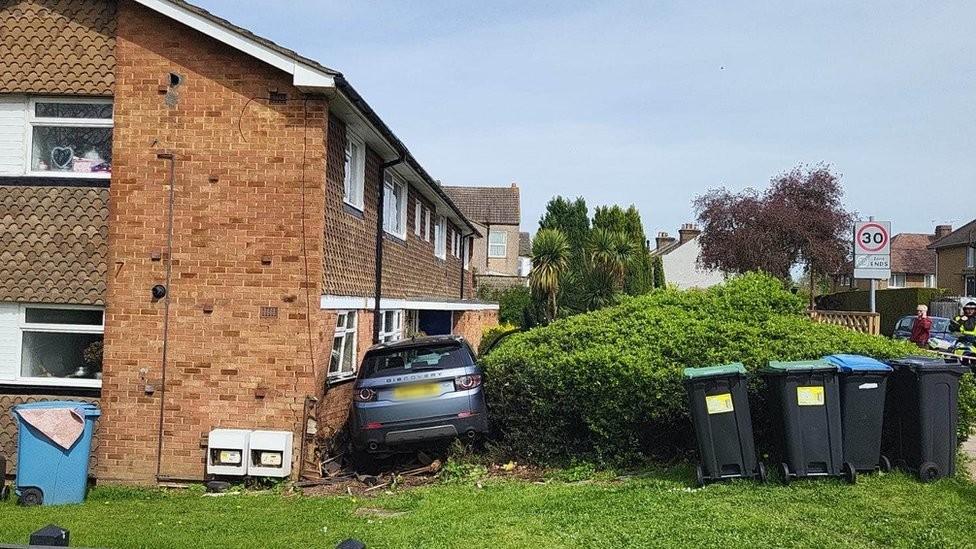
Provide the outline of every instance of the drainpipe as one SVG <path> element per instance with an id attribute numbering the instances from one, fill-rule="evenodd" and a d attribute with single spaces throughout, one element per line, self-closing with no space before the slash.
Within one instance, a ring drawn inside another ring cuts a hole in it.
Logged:
<path id="1" fill-rule="evenodd" d="M 169 187 L 168 202 L 165 283 L 163 329 L 163 337 L 161 355 L 161 374 L 159 415 L 157 449 L 157 455 L 156 474 L 157 480 L 162 480 L 161 468 L 163 445 L 166 380 L 166 372 L 168 360 L 168 336 L 170 301 L 170 288 L 172 269 L 172 262 L 175 188 L 175 159 L 173 153 L 158 153 L 156 158 L 168 161 L 168 183 Z"/>
<path id="2" fill-rule="evenodd" d="M 379 343 L 380 318 L 382 287 L 383 249 L 384 241 L 384 200 L 385 188 L 384 183 L 385 171 L 391 167 L 401 163 L 406 159 L 402 152 L 397 159 L 380 165 L 377 191 L 377 222 L 375 240 L 375 277 L 372 344 Z"/>

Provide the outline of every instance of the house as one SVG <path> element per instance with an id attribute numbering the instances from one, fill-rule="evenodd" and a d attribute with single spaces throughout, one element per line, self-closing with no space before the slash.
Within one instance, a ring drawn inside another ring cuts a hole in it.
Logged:
<path id="1" fill-rule="evenodd" d="M 891 238 L 890 255 L 891 274 L 889 279 L 878 281 L 876 289 L 911 288 L 937 288 L 936 268 L 937 264 L 936 252 L 928 247 L 934 242 L 952 232 L 951 225 L 937 225 L 933 233 L 898 233 Z M 870 289 L 870 281 L 865 279 L 853 279 L 850 270 L 846 273 L 835 276 L 835 291 L 842 291 L 852 289 Z"/>
<path id="2" fill-rule="evenodd" d="M 927 247 L 936 253 L 936 275 L 938 287 L 947 289 L 950 295 L 976 297 L 976 218 L 956 230 L 951 232 L 951 227 L 945 226 L 948 230 L 943 231 L 942 235 Z"/>
<path id="3" fill-rule="evenodd" d="M 663 264 L 666 284 L 675 286 L 681 289 L 696 288 L 706 288 L 722 283 L 727 278 L 721 271 L 705 268 L 700 265 L 699 259 L 701 252 L 701 247 L 698 239 L 702 231 L 695 224 L 687 223 L 680 226 L 678 239 L 672 237 L 666 232 L 659 232 L 655 240 L 655 249 L 651 251 L 652 255 L 660 256 Z"/>
<path id="4" fill-rule="evenodd" d="M 519 253 L 521 244 L 520 227 L 520 195 L 518 186 L 513 182 L 510 186 L 494 187 L 443 186 L 443 190 L 458 206 L 463 214 L 469 219 L 473 221 L 481 236 L 473 238 L 473 247 L 471 262 L 475 272 L 476 284 L 494 287 L 504 287 L 513 285 L 526 284 L 525 276 L 520 267 Z"/>
<path id="5" fill-rule="evenodd" d="M 311 421 L 322 444 L 346 421 L 358 360 L 373 342 L 400 338 L 413 332 L 462 334 L 477 345 L 484 327 L 497 323 L 497 306 L 473 300 L 472 240 L 483 236 L 342 74 L 180 0 L 18 0 L 0 4 L 0 227 L 0 452 L 14 458 L 9 406 L 23 401 L 63 398 L 99 401 L 103 412 L 98 426 L 94 472 L 100 481 L 134 483 L 203 479 L 206 433 L 218 427 L 296 431 L 294 454 L 307 446 L 306 425 Z"/>
<path id="6" fill-rule="evenodd" d="M 528 277 L 532 267 L 532 242 L 531 235 L 527 232 L 519 232 L 519 247 L 518 251 L 519 265 L 519 275 L 523 277 Z"/>

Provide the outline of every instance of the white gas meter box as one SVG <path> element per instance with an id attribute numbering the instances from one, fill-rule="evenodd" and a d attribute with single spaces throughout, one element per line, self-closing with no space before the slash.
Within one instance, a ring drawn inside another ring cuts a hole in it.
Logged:
<path id="1" fill-rule="evenodd" d="M 236 476 L 247 476 L 247 461 L 251 431 L 238 429 L 214 429 L 209 433 L 208 440 L 207 463 L 207 473 L 213 475 Z"/>
<path id="2" fill-rule="evenodd" d="M 292 455 L 293 433 L 288 431 L 254 431 L 250 433 L 248 475 L 256 477 L 274 477 L 285 478 L 290 476 L 292 471 Z"/>

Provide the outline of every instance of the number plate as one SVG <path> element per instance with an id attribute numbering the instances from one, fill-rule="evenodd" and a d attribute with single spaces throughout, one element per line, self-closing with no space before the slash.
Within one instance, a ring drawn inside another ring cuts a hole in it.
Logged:
<path id="1" fill-rule="evenodd" d="M 412 385 L 407 385 L 395 388 L 393 392 L 394 397 L 399 400 L 407 400 L 424 398 L 438 395 L 440 392 L 440 388 L 438 384 L 416 384 Z"/>

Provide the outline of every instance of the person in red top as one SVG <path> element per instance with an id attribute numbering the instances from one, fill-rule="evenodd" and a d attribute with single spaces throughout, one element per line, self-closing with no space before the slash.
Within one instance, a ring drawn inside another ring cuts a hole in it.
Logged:
<path id="1" fill-rule="evenodd" d="M 909 339 L 920 347 L 926 347 L 929 339 L 932 325 L 932 320 L 927 315 L 927 306 L 921 303 L 917 308 L 917 315 L 912 326 L 911 335 Z"/>

